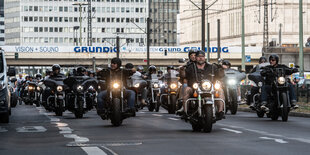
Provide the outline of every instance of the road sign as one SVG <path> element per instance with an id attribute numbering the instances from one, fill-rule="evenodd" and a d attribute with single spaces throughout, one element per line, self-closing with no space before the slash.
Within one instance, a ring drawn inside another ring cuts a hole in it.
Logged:
<path id="1" fill-rule="evenodd" d="M 249 55 L 245 55 L 246 62 L 251 62 L 251 56 Z"/>

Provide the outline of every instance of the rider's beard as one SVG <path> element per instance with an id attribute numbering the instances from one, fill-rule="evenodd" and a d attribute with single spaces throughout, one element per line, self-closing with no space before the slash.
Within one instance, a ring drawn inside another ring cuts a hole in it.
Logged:
<path id="1" fill-rule="evenodd" d="M 200 65 L 202 65 L 206 62 L 201 60 L 196 62 Z"/>

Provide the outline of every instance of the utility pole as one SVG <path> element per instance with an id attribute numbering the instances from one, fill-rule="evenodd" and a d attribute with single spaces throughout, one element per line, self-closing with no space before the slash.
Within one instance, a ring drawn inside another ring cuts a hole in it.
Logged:
<path id="1" fill-rule="evenodd" d="M 92 46 L 92 13 L 91 0 L 88 0 L 88 20 L 87 18 L 88 23 L 87 32 L 88 30 L 87 40 L 87 44 L 88 46 Z"/>
<path id="2" fill-rule="evenodd" d="M 303 10 L 302 6 L 303 4 L 303 0 L 299 0 L 299 58 L 300 72 L 299 76 L 302 77 L 304 77 L 304 60 L 303 55 L 304 57 L 303 48 Z"/>
<path id="3" fill-rule="evenodd" d="M 201 10 L 202 14 L 201 18 L 202 22 L 201 21 L 202 26 L 201 24 L 202 28 L 202 34 L 201 45 L 202 51 L 206 52 L 205 51 L 205 10 L 206 12 L 205 5 L 205 0 L 202 0 L 202 5 Z"/>
<path id="4" fill-rule="evenodd" d="M 268 37 L 269 39 L 268 28 L 268 0 L 264 0 L 264 26 L 263 39 L 263 43 L 264 53 L 268 52 L 267 51 L 268 44 L 269 42 Z"/>
<path id="5" fill-rule="evenodd" d="M 242 41 L 242 63 L 241 70 L 244 71 L 245 71 L 245 32 L 244 28 L 245 30 L 244 23 L 245 25 L 244 12 L 244 0 L 242 0 L 242 16 L 241 20 L 242 19 L 241 23 L 241 27 L 242 31 L 241 29 L 242 36 L 241 39 L 242 37 L 241 43 Z"/>
<path id="6" fill-rule="evenodd" d="M 149 68 L 150 64 L 150 15 L 147 19 L 147 68 Z"/>
<path id="7" fill-rule="evenodd" d="M 116 46 L 117 50 L 117 58 L 119 58 L 120 50 L 120 40 L 119 36 L 116 36 L 116 42 L 117 48 Z"/>
<path id="8" fill-rule="evenodd" d="M 220 38 L 221 40 L 220 35 L 220 19 L 217 19 L 217 24 L 218 34 L 218 38 L 217 36 L 218 40 L 218 45 L 217 49 L 218 47 L 217 52 L 217 59 L 219 60 L 221 56 L 221 51 Z"/>
<path id="9" fill-rule="evenodd" d="M 79 43 L 80 41 L 80 46 L 82 46 L 82 6 L 85 5 L 89 5 L 86 3 L 77 2 L 77 3 L 72 4 L 74 5 L 78 5 L 79 6 L 80 18 L 79 16 L 80 26 L 80 36 Z"/>

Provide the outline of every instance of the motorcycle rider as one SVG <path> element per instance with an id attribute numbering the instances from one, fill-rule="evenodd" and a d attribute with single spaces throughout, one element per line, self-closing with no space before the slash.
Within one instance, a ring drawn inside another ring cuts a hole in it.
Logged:
<path id="1" fill-rule="evenodd" d="M 42 75 L 39 73 L 37 73 L 35 77 L 36 80 L 39 81 L 42 79 Z"/>
<path id="2" fill-rule="evenodd" d="M 124 84 L 124 86 L 127 86 L 126 81 L 127 78 L 133 74 L 133 71 L 135 71 L 135 69 L 131 70 L 127 70 L 125 69 L 123 70 L 120 68 L 122 64 L 122 61 L 118 58 L 113 58 L 111 61 L 111 68 L 109 68 L 113 77 L 120 77 L 121 72 L 123 72 L 123 78 L 122 80 Z M 107 90 L 104 90 L 99 93 L 97 97 L 97 106 L 98 104 L 97 110 L 97 114 L 103 117 L 103 113 L 104 115 L 106 110 L 105 108 L 104 110 L 106 102 L 105 98 L 107 97 Z M 129 108 L 128 112 L 135 113 L 135 106 L 134 108 L 135 100 L 135 92 L 126 88 L 124 92 L 124 97 L 125 99 L 126 97 Z M 109 83 L 111 82 L 110 76 L 110 72 L 103 71 L 99 71 L 98 74 L 101 78 L 106 79 L 106 82 Z"/>
<path id="3" fill-rule="evenodd" d="M 269 110 L 266 105 L 267 105 L 268 96 L 270 93 L 272 89 L 272 87 L 271 86 L 274 79 L 274 77 L 272 74 L 268 74 L 268 70 L 266 69 L 265 69 L 261 71 L 261 75 L 265 77 L 265 83 L 262 87 L 261 99 L 262 103 L 261 108 L 266 110 L 267 111 Z M 279 58 L 277 55 L 273 54 L 274 55 L 270 55 L 269 60 L 270 65 L 269 65 L 265 67 L 271 69 L 280 68 L 284 68 L 282 69 L 289 68 L 288 66 L 282 64 L 278 64 L 279 62 Z M 291 83 L 288 83 L 289 87 L 289 94 L 291 102 L 291 107 L 295 109 L 298 108 L 298 105 L 296 105 L 296 96 L 294 90 L 294 89 Z"/>
<path id="4" fill-rule="evenodd" d="M 86 76 L 86 71 L 85 67 L 79 66 L 76 71 L 75 77 L 76 76 Z"/>
<path id="5" fill-rule="evenodd" d="M 250 99 L 249 103 L 251 103 L 249 108 L 251 108 L 251 109 L 255 108 L 256 104 L 253 100 L 253 96 L 259 92 L 259 88 L 257 87 L 252 87 L 251 90 L 251 94 L 249 99 Z M 268 63 L 267 60 L 267 58 L 263 56 L 259 58 L 259 64 Z M 259 65 L 256 66 L 252 69 L 250 73 L 254 73 L 258 71 L 259 69 Z"/>
<path id="6" fill-rule="evenodd" d="M 185 75 L 185 79 L 188 81 L 188 85 L 191 86 L 196 82 L 197 82 L 203 79 L 207 79 L 211 80 L 212 78 L 211 73 L 212 75 L 212 67 L 216 70 L 214 71 L 215 75 L 215 79 L 221 79 L 225 76 L 224 71 L 221 66 L 216 65 L 212 65 L 206 62 L 205 56 L 205 52 L 200 50 L 196 52 L 196 62 L 191 63 L 187 68 L 186 66 Z M 178 111 L 178 113 L 183 112 L 183 118 L 185 114 L 184 111 L 185 102 L 194 94 L 193 88 L 189 87 L 185 87 L 185 92 L 183 98 L 183 108 Z M 216 113 L 216 119 L 219 120 L 223 118 L 224 116 L 224 103 L 220 101 L 215 101 L 216 106 L 218 107 L 218 111 Z M 224 100 L 225 100 L 224 92 L 221 88 L 219 92 L 219 97 Z M 196 70 L 197 75 L 193 74 Z"/>
<path id="7" fill-rule="evenodd" d="M 145 81 L 141 81 L 139 84 L 139 92 L 141 92 L 142 99 L 141 100 L 142 105 L 147 105 L 146 101 L 147 97 L 147 92 L 146 88 L 147 86 L 147 82 Z M 142 66 L 138 66 L 137 69 L 138 70 L 140 71 L 136 71 L 131 77 L 131 78 L 136 77 L 142 77 L 142 79 L 144 79 L 147 77 L 141 74 L 142 70 L 143 72 L 143 68 Z M 126 69 L 131 70 L 134 68 L 133 64 L 131 63 L 127 63 L 125 66 Z"/>

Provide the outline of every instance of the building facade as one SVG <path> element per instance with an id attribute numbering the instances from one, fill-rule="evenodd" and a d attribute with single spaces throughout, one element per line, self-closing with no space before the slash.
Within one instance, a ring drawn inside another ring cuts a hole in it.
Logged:
<path id="1" fill-rule="evenodd" d="M 5 37 L 5 31 L 4 16 L 4 0 L 0 0 L 0 46 L 6 45 L 5 44 L 5 39 L 4 41 Z"/>
<path id="2" fill-rule="evenodd" d="M 6 28 L 6 45 L 22 45 L 37 46 L 41 45 L 48 46 L 75 46 L 80 37 L 80 10 L 78 5 L 72 5 L 76 3 L 87 3 L 87 0 L 4 0 L 6 5 L 4 10 L 5 14 Z M 146 29 L 147 0 L 91 0 L 92 8 L 92 46 L 112 46 L 116 45 L 116 36 L 120 36 L 120 45 L 135 46 L 143 46 L 146 41 L 146 34 L 144 33 Z M 83 5 L 81 13 L 82 21 L 82 46 L 87 46 L 87 5 Z"/>
<path id="3" fill-rule="evenodd" d="M 269 42 L 273 41 L 275 47 L 276 46 L 282 45 L 282 47 L 297 47 L 299 43 L 299 0 L 268 0 L 268 22 Z M 217 20 L 220 19 L 220 29 L 221 45 L 226 46 L 241 46 L 241 4 L 242 0 L 219 0 L 206 11 L 206 19 L 210 24 L 210 46 L 217 46 Z M 201 45 L 201 11 L 188 0 L 181 0 L 180 11 L 180 30 L 181 35 L 180 39 L 181 45 Z M 264 17 L 264 6 L 263 4 L 264 0 L 245 0 L 245 46 L 256 46 L 263 47 Z M 308 37 L 310 37 L 310 26 L 306 26 L 310 24 L 310 0 L 303 0 L 304 39 L 305 43 Z M 192 0 L 199 6 L 202 6 L 199 0 Z M 209 5 L 214 1 L 206 0 L 206 5 Z M 280 29 L 282 34 L 280 37 Z"/>
<path id="4" fill-rule="evenodd" d="M 177 16 L 179 12 L 179 0 L 150 0 L 150 10 L 149 10 L 151 22 L 150 31 L 151 35 L 150 36 L 150 41 L 152 46 L 174 46 L 178 45 L 177 42 L 178 33 L 177 32 Z"/>

